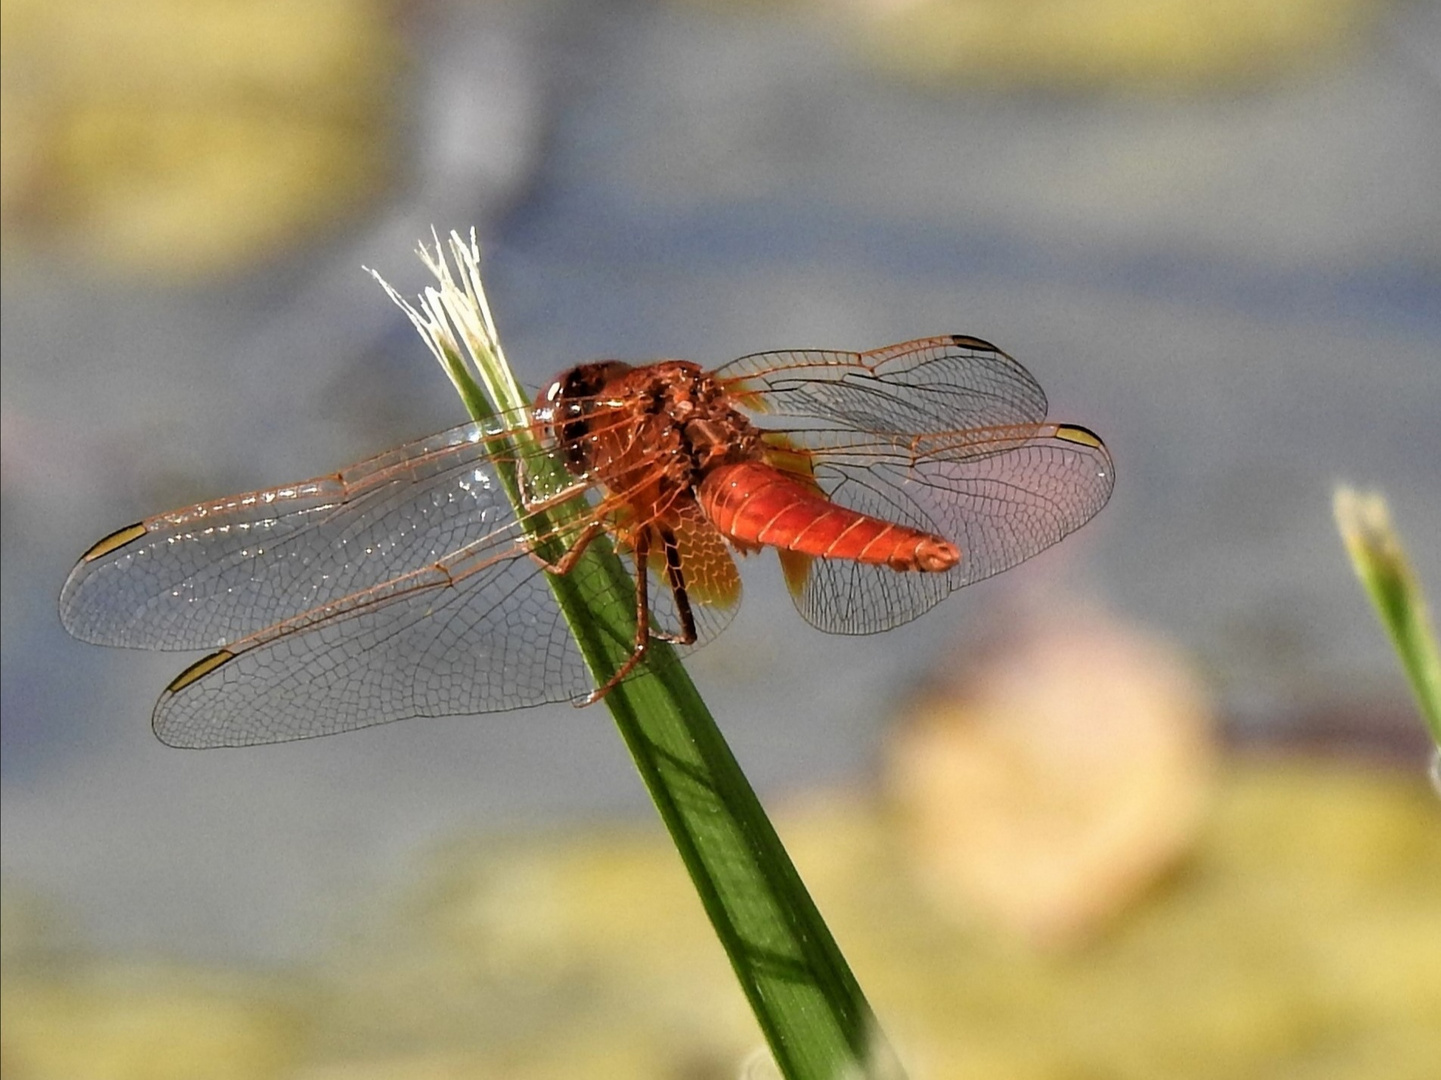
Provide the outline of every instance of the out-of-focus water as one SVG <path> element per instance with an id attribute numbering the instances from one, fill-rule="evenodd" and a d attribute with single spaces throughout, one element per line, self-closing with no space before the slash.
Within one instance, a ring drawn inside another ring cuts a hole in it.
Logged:
<path id="1" fill-rule="evenodd" d="M 315 474 L 464 418 L 443 377 L 358 264 L 373 265 L 405 289 L 421 282 L 408 245 L 427 225 L 480 229 L 492 302 L 511 360 L 532 385 L 585 358 L 683 356 L 711 365 L 754 350 L 795 346 L 865 348 L 930 333 L 967 332 L 996 342 L 1023 361 L 1049 391 L 1055 415 L 1101 431 L 1118 462 L 1116 497 L 1095 523 L 1034 563 L 955 597 L 916 625 L 868 640 L 826 639 L 798 620 L 768 559 L 749 560 L 746 605 L 732 629 L 695 659 L 694 675 L 757 785 L 768 790 L 863 772 L 889 710 L 955 636 L 996 617 L 1017 593 L 1093 597 L 1190 649 L 1231 717 L 1261 728 L 1337 702 L 1362 712 L 1405 693 L 1330 525 L 1330 487 L 1338 478 L 1384 487 L 1434 596 L 1441 588 L 1441 285 L 1441 88 L 1416 43 L 1441 50 L 1437 25 L 1405 10 L 1334 68 L 1243 90 L 1178 94 L 916 89 L 887 77 L 805 19 L 615 4 L 512 11 L 416 29 L 417 58 L 395 201 L 342 237 L 245 278 L 163 286 L 85 273 L 81 250 L 6 255 L 3 318 L 4 874 L 69 898 L 104 941 L 275 956 L 305 949 L 347 893 L 365 889 L 428 839 L 468 825 L 642 809 L 643 794 L 603 711 L 562 707 L 477 719 L 414 722 L 311 744 L 196 755 L 165 750 L 145 724 L 157 692 L 190 658 L 114 653 L 73 642 L 59 629 L 54 600 L 74 557 L 107 531 L 173 504 Z"/>

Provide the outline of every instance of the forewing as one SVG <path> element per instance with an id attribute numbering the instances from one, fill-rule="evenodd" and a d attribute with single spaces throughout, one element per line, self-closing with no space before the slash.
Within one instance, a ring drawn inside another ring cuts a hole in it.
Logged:
<path id="1" fill-rule="evenodd" d="M 72 571 L 59 599 L 62 624 L 77 637 L 100 644 L 167 650 L 216 648 L 444 558 L 479 537 L 492 533 L 515 535 L 519 527 L 487 453 L 481 428 L 468 424 L 401 447 L 329 476 L 203 504 L 149 518 L 98 543 Z"/>
<path id="2" fill-rule="evenodd" d="M 320 736 L 412 717 L 483 713 L 578 698 L 591 688 L 591 679 L 539 566 L 526 553 L 525 545 L 486 539 L 432 567 L 303 614 L 205 658 L 177 677 L 159 701 L 153 719 L 154 732 L 166 744 L 192 748 L 251 745 Z M 582 592 L 594 595 L 604 584 L 584 561 L 571 571 Z"/>
<path id="3" fill-rule="evenodd" d="M 864 353 L 815 350 L 796 350 L 754 354 L 733 361 L 716 371 L 734 397 L 744 406 L 766 415 L 805 418 L 820 426 L 880 434 L 919 435 L 1042 422 L 1048 406 L 1041 387 L 1019 363 L 989 343 L 960 334 L 913 340 Z"/>
<path id="4" fill-rule="evenodd" d="M 152 724 L 161 741 L 183 747 L 236 746 L 310 738 L 413 717 L 485 713 L 583 697 L 594 684 L 527 539 L 498 493 L 495 525 L 455 550 L 410 571 L 326 601 L 244 637 L 191 666 L 173 681 L 157 705 Z M 700 645 L 709 640 L 729 621 L 739 597 L 739 578 L 722 540 L 698 512 L 674 520 L 684 571 L 695 578 L 692 600 Z M 663 563 L 649 583 L 656 628 L 674 633 L 681 625 Z M 587 602 L 600 602 L 611 582 L 582 559 L 566 575 Z M 618 648 L 631 649 L 635 632 L 628 622 Z M 484 462 L 468 461 L 465 469 L 481 472 Z M 581 526 L 576 522 L 567 533 L 573 541 Z"/>
<path id="5" fill-rule="evenodd" d="M 960 563 L 944 573 L 899 572 L 842 560 L 814 559 L 794 600 L 808 622 L 827 632 L 857 634 L 886 630 L 915 618 L 956 589 L 1001 572 L 1052 545 L 1093 517 L 1109 498 L 1114 482 L 1112 461 L 1102 441 L 1084 428 L 1047 424 L 963 431 L 912 440 L 799 432 L 791 437 L 813 448 L 814 480 L 835 502 L 886 520 L 901 523 L 952 541 L 961 551 Z"/>

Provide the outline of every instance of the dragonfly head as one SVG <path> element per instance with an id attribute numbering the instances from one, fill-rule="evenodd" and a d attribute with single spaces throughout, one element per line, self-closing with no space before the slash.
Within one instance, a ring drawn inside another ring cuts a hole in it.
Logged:
<path id="1" fill-rule="evenodd" d="M 590 434 L 590 419 L 600 409 L 604 408 L 617 382 L 631 369 L 631 365 L 616 360 L 583 364 L 569 369 L 556 376 L 538 396 L 533 413 L 542 435 L 562 447 L 572 471 L 582 472 L 588 465 L 587 438 Z"/>

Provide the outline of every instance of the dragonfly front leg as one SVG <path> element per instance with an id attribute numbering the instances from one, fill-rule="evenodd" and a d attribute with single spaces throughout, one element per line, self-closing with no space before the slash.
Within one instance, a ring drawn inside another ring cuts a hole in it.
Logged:
<path id="1" fill-rule="evenodd" d="M 632 653 L 609 679 L 578 704 L 585 705 L 592 704 L 604 697 L 607 693 L 628 676 L 644 657 L 649 645 L 650 635 L 650 614 L 648 596 L 648 572 L 647 567 L 650 543 L 649 528 L 644 526 L 637 530 L 633 546 L 636 571 L 636 629 Z"/>
<path id="2" fill-rule="evenodd" d="M 532 489 L 525 458 L 521 457 L 515 463 L 516 483 L 523 509 L 528 513 L 532 513 L 552 509 L 581 495 L 592 486 L 589 480 L 577 480 L 564 486 L 557 491 L 547 494 L 537 495 Z"/>
<path id="3" fill-rule="evenodd" d="M 557 575 L 568 574 L 589 545 L 604 529 L 602 522 L 596 519 L 588 523 L 579 535 L 556 562 L 552 563 L 533 548 L 527 551 L 532 560 L 549 573 Z"/>

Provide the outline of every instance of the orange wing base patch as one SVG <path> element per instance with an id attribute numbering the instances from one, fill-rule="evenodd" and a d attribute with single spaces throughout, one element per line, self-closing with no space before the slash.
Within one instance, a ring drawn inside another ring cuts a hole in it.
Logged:
<path id="1" fill-rule="evenodd" d="M 672 529 L 675 536 L 687 595 L 694 604 L 724 608 L 737 604 L 741 591 L 740 576 L 726 540 L 693 502 L 675 513 Z M 650 548 L 648 562 L 651 573 L 660 581 L 666 581 L 665 553 L 656 537 Z"/>
<path id="2" fill-rule="evenodd" d="M 797 597 L 803 594 L 809 577 L 814 556 L 805 553 L 776 549 L 788 590 L 792 595 Z"/>
<path id="3" fill-rule="evenodd" d="M 765 446 L 764 459 L 767 464 L 795 479 L 819 496 L 826 497 L 815 477 L 813 459 L 809 452 L 793 446 L 784 432 L 769 432 L 762 438 Z M 815 556 L 805 553 L 776 549 L 787 587 L 792 596 L 798 597 L 804 592 Z"/>

